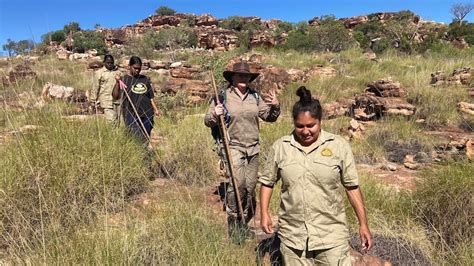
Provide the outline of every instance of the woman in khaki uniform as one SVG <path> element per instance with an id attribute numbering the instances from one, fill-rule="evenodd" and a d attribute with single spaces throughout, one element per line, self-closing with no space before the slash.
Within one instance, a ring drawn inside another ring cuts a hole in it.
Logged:
<path id="1" fill-rule="evenodd" d="M 247 224 L 252 218 L 255 212 L 255 190 L 259 160 L 259 153 L 260 149 L 259 140 L 259 119 L 269 122 L 276 121 L 280 113 L 279 102 L 273 90 L 265 99 L 260 99 L 260 94 L 248 85 L 257 77 L 259 73 L 252 73 L 247 62 L 240 62 L 233 65 L 232 70 L 224 71 L 223 76 L 229 82 L 229 86 L 221 89 L 219 103 L 212 101 L 204 120 L 205 125 L 212 128 L 217 125 L 218 116 L 225 115 L 229 136 L 229 143 L 232 162 L 239 188 L 239 192 L 242 202 L 245 221 L 240 221 L 238 211 L 233 185 L 229 185 L 226 195 L 226 210 L 228 214 L 228 218 L 229 234 L 236 243 L 241 243 L 245 238 L 252 237 L 252 233 L 247 229 Z"/>
<path id="2" fill-rule="evenodd" d="M 310 91 L 301 86 L 296 92 L 300 99 L 293 107 L 294 130 L 291 135 L 282 137 L 273 144 L 263 174 L 258 181 L 262 184 L 260 193 L 261 219 L 261 227 L 268 234 L 273 233 L 272 222 L 269 210 L 269 203 L 274 185 L 278 180 L 282 179 L 281 198 L 279 214 L 278 233 L 281 240 L 281 249 L 284 265 L 351 265 L 348 242 L 349 236 L 344 208 L 344 190 L 347 195 L 359 221 L 359 232 L 363 248 L 368 251 L 372 245 L 372 238 L 368 226 L 363 199 L 358 183 L 358 178 L 350 145 L 340 136 L 329 133 L 321 129 L 322 108 L 318 100 L 312 98 Z"/>

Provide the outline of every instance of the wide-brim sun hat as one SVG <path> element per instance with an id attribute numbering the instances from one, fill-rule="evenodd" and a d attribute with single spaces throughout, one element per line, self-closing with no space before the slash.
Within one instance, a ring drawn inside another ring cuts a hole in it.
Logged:
<path id="1" fill-rule="evenodd" d="M 242 61 L 234 64 L 233 63 L 232 70 L 227 70 L 223 72 L 223 76 L 226 80 L 232 84 L 232 76 L 235 74 L 243 74 L 251 76 L 249 83 L 256 79 L 259 75 L 259 73 L 254 73 L 250 71 L 250 67 L 248 63 L 244 61 Z"/>

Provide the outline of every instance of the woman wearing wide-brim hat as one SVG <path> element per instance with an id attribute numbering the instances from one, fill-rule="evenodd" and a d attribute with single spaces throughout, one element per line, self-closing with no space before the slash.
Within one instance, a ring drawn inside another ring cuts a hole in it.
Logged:
<path id="1" fill-rule="evenodd" d="M 236 180 L 237 180 L 244 213 L 245 221 L 240 221 L 233 185 L 228 186 L 226 197 L 226 209 L 228 216 L 229 234 L 235 242 L 241 243 L 243 239 L 254 235 L 248 229 L 247 224 L 253 217 L 255 213 L 255 188 L 257 180 L 260 147 L 259 140 L 259 119 L 269 122 L 275 122 L 280 114 L 280 107 L 274 89 L 262 99 L 260 95 L 250 84 L 260 74 L 251 72 L 248 62 L 242 61 L 232 65 L 232 69 L 223 72 L 223 76 L 230 83 L 226 87 L 221 89 L 219 93 L 219 100 L 213 99 L 204 120 L 206 126 L 213 128 L 217 126 L 219 116 L 224 114 L 228 130 L 230 151 Z"/>

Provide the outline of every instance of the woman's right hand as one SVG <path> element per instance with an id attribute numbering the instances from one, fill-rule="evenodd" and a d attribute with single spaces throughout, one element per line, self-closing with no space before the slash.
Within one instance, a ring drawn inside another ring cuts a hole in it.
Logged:
<path id="1" fill-rule="evenodd" d="M 224 114 L 224 106 L 221 104 L 219 104 L 215 106 L 214 111 L 215 116 L 218 117 Z"/>
<path id="2" fill-rule="evenodd" d="M 121 76 L 122 75 L 118 74 L 116 76 L 115 74 L 115 79 L 117 82 L 121 80 Z"/>
<path id="3" fill-rule="evenodd" d="M 273 234 L 272 221 L 270 216 L 267 212 L 263 212 L 261 216 L 261 227 L 263 231 L 267 234 Z"/>

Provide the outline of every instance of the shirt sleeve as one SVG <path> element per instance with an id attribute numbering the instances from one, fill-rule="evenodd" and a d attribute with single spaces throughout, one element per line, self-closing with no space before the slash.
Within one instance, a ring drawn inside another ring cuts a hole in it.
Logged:
<path id="1" fill-rule="evenodd" d="M 263 120 L 267 122 L 275 122 L 279 116 L 280 114 L 280 106 L 276 106 L 270 105 L 263 101 L 263 99 L 260 99 L 258 105 L 258 116 Z"/>
<path id="2" fill-rule="evenodd" d="M 266 162 L 265 160 L 264 169 L 262 174 L 257 181 L 266 186 L 272 187 L 277 183 L 279 179 L 278 170 L 278 166 L 276 158 L 276 147 L 278 142 L 275 142 L 271 148 L 268 155 Z"/>
<path id="3" fill-rule="evenodd" d="M 150 78 L 148 76 L 147 79 L 147 86 L 148 88 L 147 95 L 150 99 L 154 98 L 154 89 Z"/>
<path id="4" fill-rule="evenodd" d="M 94 103 L 97 101 L 99 90 L 100 85 L 101 81 L 101 76 L 102 72 L 101 70 L 97 70 L 99 71 L 94 72 L 93 76 L 94 75 L 92 87 L 90 93 L 90 97 L 89 101 L 92 103 Z"/>
<path id="5" fill-rule="evenodd" d="M 341 138 L 342 142 L 342 174 L 341 179 L 342 183 L 345 187 L 349 187 L 358 186 L 359 184 L 359 179 L 352 150 L 349 143 L 345 140 Z"/>

